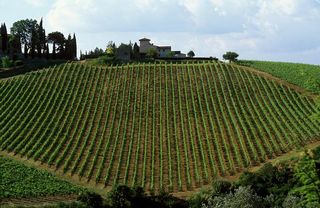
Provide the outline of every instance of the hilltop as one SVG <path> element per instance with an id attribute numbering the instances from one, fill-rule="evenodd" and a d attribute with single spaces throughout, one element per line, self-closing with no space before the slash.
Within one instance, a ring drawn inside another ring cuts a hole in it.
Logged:
<path id="1" fill-rule="evenodd" d="M 0 143 L 1 151 L 7 154 L 14 154 L 16 158 L 25 158 L 43 165 L 49 170 L 96 187 L 110 187 L 116 184 L 138 185 L 150 190 L 164 190 L 173 192 L 192 190 L 211 183 L 218 177 L 228 177 L 299 147 L 319 140 L 320 123 L 309 117 L 317 111 L 314 100 L 283 82 L 279 82 L 271 77 L 267 77 L 243 67 L 216 62 L 186 64 L 137 64 L 109 67 L 98 67 L 77 63 L 66 64 L 0 81 Z"/>

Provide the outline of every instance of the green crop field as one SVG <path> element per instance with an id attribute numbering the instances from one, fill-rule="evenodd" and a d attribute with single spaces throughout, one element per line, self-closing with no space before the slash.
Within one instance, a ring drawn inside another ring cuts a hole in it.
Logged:
<path id="1" fill-rule="evenodd" d="M 247 66 L 252 67 L 257 69 L 271 74 L 282 79 L 294 84 L 311 91 L 319 93 L 320 91 L 320 66 L 314 65 L 294 63 L 277 62 L 265 61 L 255 61 L 243 60 L 238 63 Z"/>
<path id="2" fill-rule="evenodd" d="M 130 186 L 142 186 L 148 190 L 187 191 L 209 184 L 218 176 L 227 176 L 242 172 L 245 168 L 255 166 L 298 147 L 320 140 L 320 123 L 309 118 L 317 110 L 313 100 L 300 94 L 287 86 L 236 66 L 214 62 L 197 64 L 145 64 L 114 67 L 97 67 L 81 64 L 68 64 L 0 81 L 0 148 L 3 153 L 13 153 L 18 158 L 22 157 L 40 162 L 61 174 L 81 176 L 81 180 L 96 183 L 109 187 L 116 184 L 126 184 Z"/>
<path id="3" fill-rule="evenodd" d="M 55 177 L 50 173 L 26 166 L 22 163 L 11 160 L 0 156 L 0 208 L 1 206 L 1 199 L 6 198 L 36 197 L 45 196 L 52 196 L 57 195 L 62 196 L 66 195 L 77 194 L 82 191 L 85 191 L 85 189 L 75 186 L 68 182 L 60 180 Z"/>

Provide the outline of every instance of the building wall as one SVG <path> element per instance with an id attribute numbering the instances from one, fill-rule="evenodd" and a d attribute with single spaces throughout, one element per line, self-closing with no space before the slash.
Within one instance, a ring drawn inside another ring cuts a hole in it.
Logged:
<path id="1" fill-rule="evenodd" d="M 170 51 L 171 53 L 171 48 L 167 47 L 163 48 L 162 47 L 158 47 L 157 50 L 159 57 L 167 57 L 167 55 Z"/>
<path id="2" fill-rule="evenodd" d="M 157 47 L 150 43 L 150 41 L 144 40 L 142 41 L 140 41 L 140 53 L 147 53 L 148 50 L 152 48 L 156 50 L 157 50 Z"/>

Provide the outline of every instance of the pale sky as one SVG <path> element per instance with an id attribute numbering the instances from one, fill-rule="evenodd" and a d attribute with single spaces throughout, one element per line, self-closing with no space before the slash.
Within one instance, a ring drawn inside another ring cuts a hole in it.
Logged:
<path id="1" fill-rule="evenodd" d="M 47 32 L 62 31 L 66 36 L 70 33 L 76 33 L 78 42 L 78 49 L 83 51 L 92 49 L 96 47 L 105 48 L 109 40 L 118 43 L 138 42 L 141 37 L 148 37 L 157 45 L 171 45 L 173 50 L 180 50 L 185 53 L 193 49 L 197 56 L 211 56 L 220 58 L 225 51 L 235 51 L 240 54 L 240 59 L 249 59 L 298 62 L 320 64 L 320 0 L 0 0 L 0 23 L 5 22 L 9 29 L 15 21 L 28 18 L 37 19 L 44 18 L 44 26 Z"/>

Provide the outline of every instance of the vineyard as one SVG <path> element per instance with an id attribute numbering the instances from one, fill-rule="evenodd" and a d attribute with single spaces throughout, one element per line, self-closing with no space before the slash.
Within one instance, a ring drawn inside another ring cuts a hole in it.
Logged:
<path id="1" fill-rule="evenodd" d="M 141 64 L 112 67 L 97 67 L 76 63 L 62 65 L 41 71 L 0 81 L 0 151 L 7 153 L 13 153 L 17 158 L 22 157 L 37 161 L 68 176 L 78 176 L 84 180 L 109 187 L 118 184 L 126 184 L 130 186 L 142 186 L 148 190 L 187 191 L 209 184 L 218 176 L 230 176 L 294 149 L 320 139 L 320 122 L 309 118 L 317 110 L 313 100 L 284 85 L 237 66 L 214 62 L 194 64 Z"/>
<path id="2" fill-rule="evenodd" d="M 257 61 L 241 60 L 240 64 L 254 68 L 271 74 L 282 79 L 299 86 L 306 89 L 310 91 L 320 93 L 320 65 L 314 65 L 294 63 L 277 62 L 265 61 Z"/>

